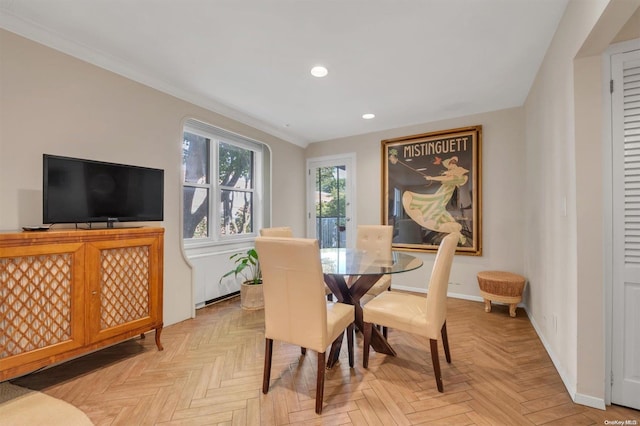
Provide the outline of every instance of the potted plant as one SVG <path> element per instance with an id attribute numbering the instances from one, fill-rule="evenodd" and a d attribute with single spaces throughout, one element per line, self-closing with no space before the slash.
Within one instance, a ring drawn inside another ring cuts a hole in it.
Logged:
<path id="1" fill-rule="evenodd" d="M 254 247 L 244 252 L 239 252 L 230 256 L 230 260 L 234 261 L 234 268 L 227 272 L 220 278 L 220 283 L 224 278 L 233 274 L 235 278 L 239 275 L 243 277 L 240 290 L 242 308 L 248 310 L 264 309 L 264 300 L 262 288 L 262 276 L 257 252 Z"/>

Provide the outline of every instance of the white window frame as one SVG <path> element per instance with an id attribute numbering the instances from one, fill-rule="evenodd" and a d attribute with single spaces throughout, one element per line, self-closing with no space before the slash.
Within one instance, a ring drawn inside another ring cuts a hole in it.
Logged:
<path id="1" fill-rule="evenodd" d="M 268 185 L 270 173 L 268 169 L 269 149 L 267 145 L 261 142 L 230 132 L 218 127 L 193 119 L 187 119 L 183 127 L 182 140 L 184 140 L 184 132 L 192 133 L 209 139 L 209 183 L 202 184 L 188 183 L 184 182 L 184 169 L 181 174 L 181 199 L 184 203 L 184 186 L 200 187 L 209 189 L 209 206 L 208 229 L 209 235 L 205 238 L 182 238 L 185 248 L 196 248 L 245 242 L 254 240 L 267 217 L 270 210 L 270 200 L 265 197 L 265 189 Z M 222 235 L 217 231 L 220 227 L 219 209 L 222 190 L 234 190 L 245 191 L 242 189 L 225 187 L 218 184 L 218 148 L 220 142 L 250 150 L 254 152 L 253 171 L 253 198 L 253 213 L 252 218 L 253 232 L 239 235 Z M 181 233 L 183 229 L 184 213 L 184 206 L 181 208 Z"/>

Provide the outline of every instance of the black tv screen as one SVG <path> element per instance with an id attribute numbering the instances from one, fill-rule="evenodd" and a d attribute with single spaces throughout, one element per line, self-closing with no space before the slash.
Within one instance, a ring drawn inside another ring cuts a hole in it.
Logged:
<path id="1" fill-rule="evenodd" d="M 115 222 L 150 221 L 163 221 L 164 170 L 66 157 L 43 154 L 43 224 L 66 223 L 81 223 L 106 222 L 110 227 Z"/>

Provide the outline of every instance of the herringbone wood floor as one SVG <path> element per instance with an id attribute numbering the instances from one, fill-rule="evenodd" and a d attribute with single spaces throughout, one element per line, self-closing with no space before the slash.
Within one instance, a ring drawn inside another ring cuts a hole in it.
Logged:
<path id="1" fill-rule="evenodd" d="M 448 365 L 440 348 L 444 393 L 437 393 L 426 340 L 391 329 L 389 339 L 399 355 L 395 358 L 371 352 L 369 370 L 362 369 L 361 334 L 356 339 L 356 367 L 349 369 L 344 347 L 340 363 L 326 374 L 324 411 L 320 417 L 314 411 L 316 355 L 309 350 L 303 358 L 298 347 L 275 343 L 271 385 L 268 395 L 261 394 L 264 343 L 262 311 L 241 311 L 237 298 L 199 310 L 196 318 L 165 328 L 161 336 L 165 351 L 157 352 L 153 338 L 134 339 L 49 369 L 14 380 L 15 384 L 38 390 L 67 401 L 83 410 L 98 425 L 246 425 L 324 424 L 389 425 L 437 424 L 474 425 L 530 425 L 534 424 L 603 425 L 607 421 L 640 420 L 640 411 L 613 406 L 604 411 L 573 404 L 524 311 L 519 308 L 517 318 L 509 318 L 507 306 L 495 306 L 492 313 L 486 314 L 481 303 L 449 298 L 447 324 L 453 363 Z"/>

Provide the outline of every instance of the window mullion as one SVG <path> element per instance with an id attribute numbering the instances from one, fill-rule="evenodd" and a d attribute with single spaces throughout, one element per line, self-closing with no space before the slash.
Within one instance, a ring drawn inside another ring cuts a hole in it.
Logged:
<path id="1" fill-rule="evenodd" d="M 198 188 L 209 189 L 207 190 L 211 189 L 211 185 L 209 184 L 202 184 L 196 183 L 187 182 L 183 183 L 183 186 L 188 187 Z"/>
<path id="2" fill-rule="evenodd" d="M 216 138 L 211 138 L 210 141 L 211 144 L 210 149 L 210 183 L 211 187 L 210 206 L 209 213 L 210 211 L 210 222 L 212 225 L 210 238 L 215 241 L 220 241 L 220 236 L 219 232 L 220 226 L 220 216 L 217 209 L 220 204 L 219 175 L 218 152 L 219 140 Z"/>
<path id="3" fill-rule="evenodd" d="M 224 190 L 228 190 L 238 192 L 247 192 L 251 193 L 255 192 L 255 189 L 253 188 L 240 188 L 224 186 L 221 185 L 217 188 L 221 191 Z"/>

